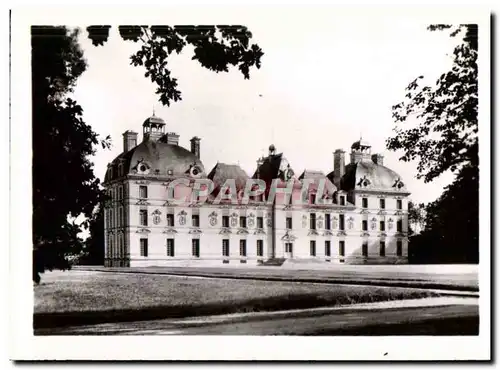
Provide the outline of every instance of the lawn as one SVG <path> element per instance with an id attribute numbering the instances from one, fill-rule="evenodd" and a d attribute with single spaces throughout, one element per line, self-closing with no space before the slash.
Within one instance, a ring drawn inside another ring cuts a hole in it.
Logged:
<path id="1" fill-rule="evenodd" d="M 101 272 L 69 271 L 42 274 L 42 284 L 34 287 L 35 307 L 34 327 L 48 327 L 105 322 L 155 319 L 162 318 L 258 311 L 268 311 L 299 308 L 307 308 L 369 302 L 430 297 L 438 294 L 407 288 L 387 288 L 373 287 L 311 284 L 306 283 L 254 281 L 250 280 L 206 279 L 175 277 L 159 275 Z"/>

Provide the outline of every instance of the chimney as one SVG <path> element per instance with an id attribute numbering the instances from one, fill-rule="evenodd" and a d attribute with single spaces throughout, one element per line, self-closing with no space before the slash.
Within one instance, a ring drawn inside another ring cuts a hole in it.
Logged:
<path id="1" fill-rule="evenodd" d="M 383 162 L 384 156 L 381 154 L 375 154 L 371 156 L 372 160 L 375 164 L 383 166 Z"/>
<path id="2" fill-rule="evenodd" d="M 165 135 L 166 143 L 169 144 L 174 145 L 178 145 L 179 141 L 179 135 L 173 132 L 169 132 Z"/>
<path id="3" fill-rule="evenodd" d="M 127 152 L 137 146 L 137 138 L 138 134 L 135 132 L 128 130 L 123 133 L 123 148 L 124 152 Z"/>
<path id="4" fill-rule="evenodd" d="M 334 153 L 334 178 L 339 180 L 345 173 L 345 151 L 341 149 L 337 149 Z"/>
<path id="5" fill-rule="evenodd" d="M 196 136 L 195 136 L 190 140 L 191 144 L 191 152 L 196 155 L 197 158 L 200 159 L 200 154 L 201 156 L 200 149 L 200 141 L 201 139 Z"/>

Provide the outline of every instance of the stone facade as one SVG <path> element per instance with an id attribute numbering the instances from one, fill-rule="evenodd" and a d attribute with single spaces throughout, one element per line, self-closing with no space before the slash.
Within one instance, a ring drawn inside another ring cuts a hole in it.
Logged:
<path id="1" fill-rule="evenodd" d="M 254 265 L 277 259 L 298 259 L 319 261 L 334 264 L 384 264 L 407 263 L 408 192 L 399 175 L 381 165 L 382 155 L 371 155 L 371 146 L 361 140 L 353 144 L 350 155 L 351 163 L 346 166 L 344 150 L 337 150 L 334 155 L 334 170 L 327 175 L 317 171 L 306 171 L 297 178 L 282 153 L 278 154 L 272 145 L 268 157 L 259 159 L 257 169 L 251 178 L 265 180 L 266 190 L 263 198 L 250 199 L 248 203 L 214 202 L 214 194 L 221 190 L 225 179 L 237 177 L 237 184 L 241 184 L 248 176 L 238 166 L 219 164 L 207 175 L 200 159 L 201 154 L 200 138 L 193 138 L 191 152 L 172 142 L 173 133 L 164 134 L 164 121 L 153 116 L 143 123 L 144 141 L 131 149 L 130 131 L 124 134 L 124 152 L 108 165 L 104 186 L 109 197 L 105 209 L 105 266 L 146 266 L 179 265 L 196 262 L 209 265 Z M 192 195 L 194 179 L 209 178 L 215 185 L 215 191 L 202 202 L 174 204 L 167 199 L 167 188 L 172 181 L 181 178 L 189 179 L 189 185 L 175 187 L 176 194 Z M 272 204 L 267 203 L 272 181 L 276 178 L 291 185 L 291 201 L 278 194 Z M 328 183 L 324 190 L 317 186 L 320 180 Z M 310 185 L 307 192 L 302 191 L 307 180 Z"/>

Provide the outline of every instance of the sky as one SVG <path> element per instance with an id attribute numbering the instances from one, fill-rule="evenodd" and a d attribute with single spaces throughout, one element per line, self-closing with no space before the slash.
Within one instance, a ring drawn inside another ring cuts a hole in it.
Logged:
<path id="1" fill-rule="evenodd" d="M 308 14 L 290 13 L 278 18 L 276 12 L 249 19 L 245 24 L 253 35 L 252 41 L 264 50 L 261 69 L 251 69 L 249 81 L 235 68 L 228 73 L 216 73 L 205 69 L 191 58 L 191 49 L 185 49 L 181 55 L 172 55 L 169 64 L 172 76 L 178 79 L 182 100 L 164 108 L 155 94 L 156 86 L 144 77 L 144 68 L 130 66 L 129 57 L 141 45 L 124 41 L 118 36 L 117 25 L 112 26 L 109 41 L 103 46 L 93 47 L 83 25 L 80 40 L 89 67 L 79 80 L 73 94 L 84 110 L 84 121 L 103 137 L 111 134 L 113 145 L 111 150 L 99 150 L 93 159 L 96 176 L 103 180 L 107 164 L 123 151 L 122 133 L 127 130 L 137 131 L 142 141 L 142 122 L 154 112 L 166 121 L 166 131 L 180 134 L 179 144 L 189 149 L 191 137 L 201 137 L 201 159 L 208 173 L 217 162 L 239 164 L 250 176 L 255 171 L 257 158 L 268 153 L 268 147 L 272 143 L 288 160 L 298 177 L 304 169 L 321 170 L 326 174 L 333 170 L 333 152 L 339 148 L 349 152 L 352 143 L 361 137 L 372 145 L 372 153 L 384 153 L 384 165 L 399 173 L 409 189 L 412 201 L 425 203 L 437 199 L 454 177 L 448 173 L 428 184 L 416 178 L 416 164 L 399 161 L 401 153 L 386 151 L 385 140 L 393 134 L 392 106 L 404 98 L 406 86 L 420 74 L 431 84 L 452 65 L 451 54 L 457 39 L 450 38 L 446 32 L 431 32 L 426 29 L 428 22 L 410 17 L 393 17 L 381 14 L 355 13 L 347 18 L 333 12 L 318 11 Z M 302 21 L 309 16 L 309 22 Z"/>

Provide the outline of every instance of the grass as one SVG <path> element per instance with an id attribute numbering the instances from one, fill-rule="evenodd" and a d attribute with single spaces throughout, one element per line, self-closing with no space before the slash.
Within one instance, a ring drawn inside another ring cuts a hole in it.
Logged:
<path id="1" fill-rule="evenodd" d="M 35 328 L 91 324 L 107 322 L 133 321 L 192 316 L 307 308 L 369 302 L 430 297 L 438 294 L 407 288 L 396 288 L 360 287 L 333 285 L 318 285 L 303 283 L 253 281 L 249 280 L 199 279 L 140 274 L 127 274 L 72 271 L 42 274 L 42 284 L 34 287 L 35 304 L 34 324 Z"/>
<path id="2" fill-rule="evenodd" d="M 92 267 L 80 267 L 85 270 L 108 271 L 118 271 L 130 273 L 139 272 L 154 274 L 190 275 L 194 276 L 228 278 L 236 277 L 240 279 L 260 280 L 270 282 L 292 281 L 308 283 L 321 283 L 367 285 L 433 289 L 479 292 L 477 274 L 466 274 L 407 272 L 395 271 L 389 266 L 384 270 L 367 270 L 361 264 L 357 270 L 336 269 L 324 270 L 276 269 L 248 267 L 243 268 L 227 267 L 154 267 L 114 268 Z"/>

